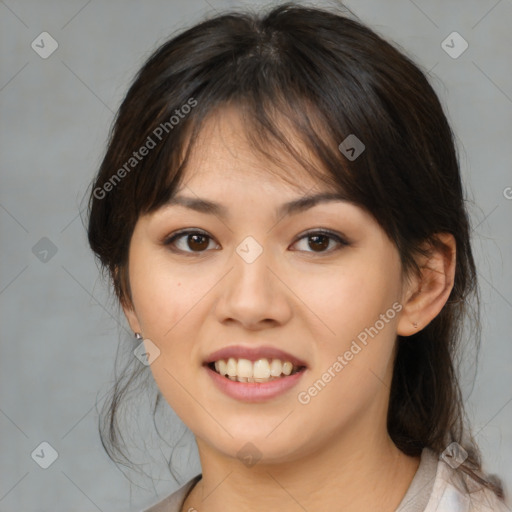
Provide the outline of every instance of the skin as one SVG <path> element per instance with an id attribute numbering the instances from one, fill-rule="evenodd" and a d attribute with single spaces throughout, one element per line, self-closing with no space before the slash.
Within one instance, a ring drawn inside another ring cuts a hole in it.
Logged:
<path id="1" fill-rule="evenodd" d="M 450 234 L 438 234 L 448 248 L 420 261 L 422 275 L 404 278 L 397 249 L 372 216 L 357 206 L 342 201 L 324 202 L 297 214 L 276 218 L 276 209 L 285 202 L 328 189 L 313 179 L 288 155 L 279 156 L 298 176 L 293 186 L 268 170 L 279 170 L 250 149 L 243 135 L 243 125 L 234 110 L 225 110 L 203 129 L 178 195 L 217 201 L 229 209 L 227 219 L 172 204 L 137 220 L 129 250 L 129 279 L 133 303 L 123 306 L 131 328 L 158 347 L 161 353 L 149 367 L 164 398 L 196 436 L 203 478 L 189 493 L 182 510 L 217 511 L 263 510 L 299 511 L 303 510 L 394 511 L 402 499 L 418 467 L 420 458 L 406 456 L 394 445 L 387 432 L 386 423 L 396 335 L 407 336 L 425 327 L 442 309 L 453 285 L 455 262 L 455 242 Z M 249 346 L 274 345 L 306 361 L 309 366 L 297 386 L 276 398 L 257 404 L 234 400 L 217 389 L 202 365 L 209 353 L 235 343 Z M 358 334 L 374 324 L 396 301 L 403 307 L 307 405 L 299 403 L 296 395 L 313 384 L 349 347 Z M 263 253 L 250 265 L 235 252 L 238 245 L 250 234 L 263 247 Z M 176 252 L 162 241 L 182 228 L 199 228 L 212 238 L 187 241 L 186 235 L 174 242 Z M 327 237 L 320 246 L 302 233 L 323 228 L 339 233 L 350 242 L 346 247 Z M 236 454 L 249 441 L 262 457 L 255 465 L 247 467 Z"/>

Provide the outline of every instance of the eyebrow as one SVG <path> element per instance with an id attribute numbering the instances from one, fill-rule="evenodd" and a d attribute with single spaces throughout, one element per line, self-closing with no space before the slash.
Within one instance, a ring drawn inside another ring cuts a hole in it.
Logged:
<path id="1" fill-rule="evenodd" d="M 278 217 L 300 213 L 322 203 L 331 202 L 348 202 L 348 198 L 341 193 L 325 192 L 316 195 L 306 196 L 290 201 L 279 206 L 276 211 Z M 229 212 L 225 205 L 204 199 L 195 197 L 177 196 L 173 196 L 166 202 L 165 206 L 171 206 L 178 205 L 202 213 L 211 214 L 219 217 L 225 219 L 229 217 Z"/>

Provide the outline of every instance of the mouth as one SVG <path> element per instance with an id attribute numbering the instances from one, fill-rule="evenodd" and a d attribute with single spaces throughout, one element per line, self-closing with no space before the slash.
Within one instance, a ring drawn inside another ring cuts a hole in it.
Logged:
<path id="1" fill-rule="evenodd" d="M 211 354 L 204 365 L 219 375 L 232 381 L 247 383 L 264 383 L 285 378 L 304 371 L 308 367 L 303 361 L 278 349 L 271 347 L 252 348 L 242 347 L 230 347 Z"/>
<path id="2" fill-rule="evenodd" d="M 269 360 L 265 358 L 259 359 L 253 362 L 247 359 L 240 359 L 230 358 L 226 360 L 222 359 L 206 365 L 218 374 L 233 381 L 249 383 L 262 383 L 280 379 L 300 372 L 305 370 L 305 366 L 295 366 L 289 361 L 282 361 L 278 359 L 273 359 Z"/>

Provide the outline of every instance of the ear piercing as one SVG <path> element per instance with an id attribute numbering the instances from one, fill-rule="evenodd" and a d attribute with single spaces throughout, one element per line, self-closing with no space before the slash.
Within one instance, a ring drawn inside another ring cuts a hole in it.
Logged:
<path id="1" fill-rule="evenodd" d="M 138 333 L 133 333 L 135 334 L 135 338 L 138 340 L 142 340 L 142 338 L 141 334 L 137 332 Z"/>
<path id="2" fill-rule="evenodd" d="M 419 325 L 415 322 L 412 323 L 414 324 L 412 324 L 414 328 L 417 328 L 418 326 Z"/>

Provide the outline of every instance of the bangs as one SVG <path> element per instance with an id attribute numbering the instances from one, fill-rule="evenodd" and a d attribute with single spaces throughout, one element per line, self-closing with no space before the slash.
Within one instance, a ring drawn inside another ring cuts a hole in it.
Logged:
<path id="1" fill-rule="evenodd" d="M 184 181 L 191 157 L 197 149 L 197 144 L 207 125 L 213 132 L 222 116 L 229 110 L 235 112 L 244 131 L 239 135 L 243 137 L 253 152 L 264 158 L 261 168 L 267 170 L 293 187 L 300 188 L 305 174 L 331 191 L 342 194 L 349 201 L 358 204 L 353 170 L 339 150 L 335 130 L 328 127 L 328 120 L 305 98 L 289 97 L 284 101 L 281 90 L 277 98 L 261 97 L 257 95 L 219 101 L 214 107 L 202 108 L 204 104 L 198 96 L 198 105 L 186 120 L 178 126 L 165 142 L 165 147 L 161 148 L 162 156 L 155 158 L 161 167 L 152 166 L 152 179 L 138 181 L 136 202 L 142 213 L 151 213 L 163 206 L 177 191 Z M 298 166 L 290 166 L 290 162 L 281 156 L 290 156 Z M 272 172 L 264 166 L 266 162 L 273 164 Z"/>

